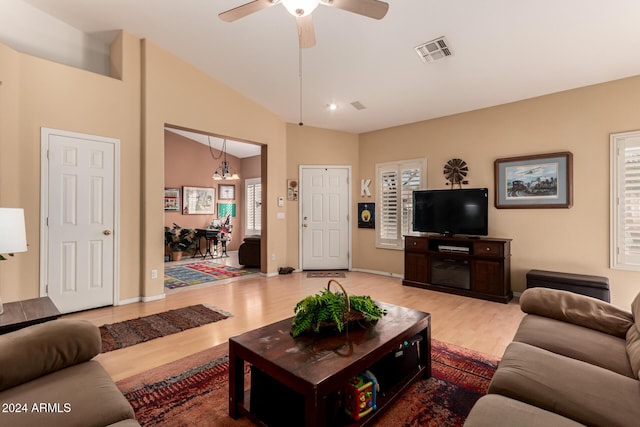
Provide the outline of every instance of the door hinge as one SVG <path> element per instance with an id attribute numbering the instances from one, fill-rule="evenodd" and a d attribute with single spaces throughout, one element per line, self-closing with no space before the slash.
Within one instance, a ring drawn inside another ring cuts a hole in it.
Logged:
<path id="1" fill-rule="evenodd" d="M 45 292 L 48 296 L 48 285 L 49 284 L 45 285 Z"/>

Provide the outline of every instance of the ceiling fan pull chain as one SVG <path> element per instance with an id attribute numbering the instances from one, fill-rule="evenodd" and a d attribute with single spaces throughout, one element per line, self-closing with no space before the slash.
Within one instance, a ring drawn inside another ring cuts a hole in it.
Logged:
<path id="1" fill-rule="evenodd" d="M 302 114 L 303 108 L 303 77 L 302 54 L 302 47 L 299 47 L 299 98 L 300 96 L 299 103 L 299 126 L 303 126 Z"/>

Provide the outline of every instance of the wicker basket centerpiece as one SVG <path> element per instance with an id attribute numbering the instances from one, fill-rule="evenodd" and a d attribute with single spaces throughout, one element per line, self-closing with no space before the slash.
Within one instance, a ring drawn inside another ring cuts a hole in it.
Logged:
<path id="1" fill-rule="evenodd" d="M 298 302 L 294 309 L 295 315 L 292 322 L 291 336 L 295 337 L 307 333 L 329 333 L 333 331 L 342 332 L 348 325 L 353 324 L 363 326 L 372 325 L 387 312 L 368 296 L 349 296 L 342 285 L 334 279 L 330 279 L 326 288 L 315 295 L 309 296 Z M 333 282 L 340 288 L 341 292 L 335 292 L 330 289 Z"/>

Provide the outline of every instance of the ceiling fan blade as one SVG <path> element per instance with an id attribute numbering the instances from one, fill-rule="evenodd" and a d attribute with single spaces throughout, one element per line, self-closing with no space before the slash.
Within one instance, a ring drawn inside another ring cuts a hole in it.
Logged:
<path id="1" fill-rule="evenodd" d="M 327 6 L 333 7 L 348 11 L 375 19 L 382 19 L 386 14 L 389 7 L 388 3 L 377 0 L 321 0 L 321 3 Z"/>
<path id="2" fill-rule="evenodd" d="M 296 18 L 299 41 L 300 48 L 309 48 L 315 46 L 316 43 L 315 34 L 312 18 L 312 14 L 305 16 Z"/>
<path id="3" fill-rule="evenodd" d="M 232 22 L 256 12 L 263 10 L 280 2 L 277 0 L 255 0 L 250 2 L 229 10 L 223 12 L 218 15 L 220 19 L 226 22 Z"/>

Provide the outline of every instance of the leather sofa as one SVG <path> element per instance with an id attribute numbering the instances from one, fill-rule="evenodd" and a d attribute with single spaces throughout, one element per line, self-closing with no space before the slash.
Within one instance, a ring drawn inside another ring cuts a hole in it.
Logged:
<path id="1" fill-rule="evenodd" d="M 640 425 L 640 382 L 638 378 L 640 367 L 640 294 L 633 300 L 631 313 L 598 299 L 561 290 L 542 288 L 532 288 L 524 291 L 520 299 L 521 308 L 526 314 L 520 324 L 512 343 L 508 346 L 489 385 L 488 393 L 476 402 L 465 422 L 465 427 L 491 426 L 600 426 L 604 427 Z"/>
<path id="2" fill-rule="evenodd" d="M 72 427 L 110 426 L 126 427 L 139 426 L 131 406 L 99 362 L 93 359 L 101 350 L 101 339 L 99 329 L 89 321 L 70 319 L 60 319 L 25 328 L 0 336 L 0 426 L 59 426 Z"/>
<path id="3" fill-rule="evenodd" d="M 245 237 L 243 243 L 239 246 L 238 253 L 238 260 L 239 264 L 248 267 L 253 267 L 260 268 L 261 262 L 261 255 L 260 250 L 261 236 L 249 236 Z"/>

